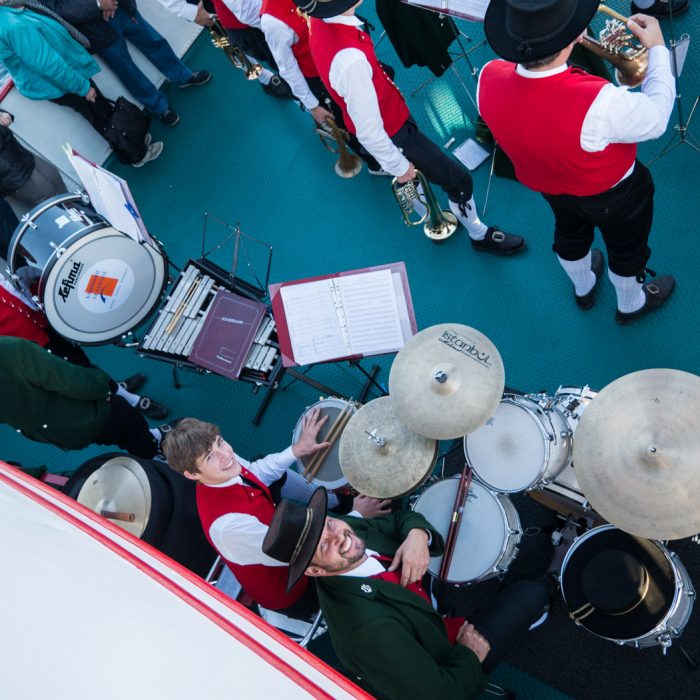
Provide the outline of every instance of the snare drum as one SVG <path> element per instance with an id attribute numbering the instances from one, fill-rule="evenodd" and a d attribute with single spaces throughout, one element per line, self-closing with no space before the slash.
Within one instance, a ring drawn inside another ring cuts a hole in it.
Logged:
<path id="1" fill-rule="evenodd" d="M 13 282 L 43 309 L 52 328 L 68 339 L 79 343 L 96 344 L 112 342 L 139 325 L 155 309 L 167 281 L 167 258 L 156 242 L 138 242 L 129 236 L 111 227 L 107 221 L 84 203 L 80 195 L 70 194 L 52 198 L 39 205 L 23 217 L 10 242 L 8 263 Z"/>
<path id="2" fill-rule="evenodd" d="M 304 418 L 316 408 L 320 409 L 319 419 L 328 416 L 326 421 L 320 430 L 317 438 L 318 442 L 323 442 L 335 420 L 347 406 L 352 416 L 358 409 L 357 404 L 339 398 L 329 397 L 309 406 L 299 419 L 293 433 L 293 442 L 297 442 L 302 432 Z M 341 469 L 339 457 L 340 435 L 338 435 L 319 470 L 310 481 L 317 486 L 324 486 L 328 491 L 346 486 L 348 482 Z M 297 466 L 302 475 L 313 455 L 297 459 Z"/>
<path id="3" fill-rule="evenodd" d="M 473 481 L 470 487 L 454 549 L 454 554 L 445 580 L 451 583 L 474 583 L 505 574 L 517 553 L 522 531 L 518 514 L 510 499 L 504 494 L 496 493 Z M 421 514 L 446 538 L 448 533 L 460 477 L 453 477 L 438 482 L 426 488 L 413 504 L 413 510 Z M 429 569 L 431 575 L 438 576 L 442 560 L 441 556 L 431 558 Z"/>
<path id="4" fill-rule="evenodd" d="M 506 394 L 493 415 L 482 427 L 464 438 L 464 450 L 466 459 L 473 469 L 475 477 L 491 489 L 504 493 L 514 493 L 529 489 L 541 488 L 557 476 L 570 460 L 572 448 L 572 431 L 559 405 L 550 397 L 543 395 L 520 395 Z"/>
<path id="5" fill-rule="evenodd" d="M 580 419 L 586 408 L 597 394 L 587 386 L 579 387 L 560 386 L 555 393 L 554 400 L 559 410 L 565 418 L 573 434 L 574 433 Z"/>
<path id="6" fill-rule="evenodd" d="M 641 538 L 625 533 L 610 524 L 590 530 L 576 540 L 564 558 L 561 575 L 561 587 L 563 598 L 575 621 L 597 636 L 625 645 L 639 648 L 659 645 L 665 650 L 683 631 L 691 615 L 695 597 L 695 592 L 687 572 L 676 554 L 657 541 Z"/>

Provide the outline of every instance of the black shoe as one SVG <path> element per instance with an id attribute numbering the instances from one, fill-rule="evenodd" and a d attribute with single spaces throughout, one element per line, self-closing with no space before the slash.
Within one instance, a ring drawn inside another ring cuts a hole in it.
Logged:
<path id="1" fill-rule="evenodd" d="M 148 377 L 141 373 L 137 373 L 121 381 L 117 382 L 118 386 L 130 393 L 136 393 L 143 385 Z"/>
<path id="2" fill-rule="evenodd" d="M 506 256 L 513 255 L 525 249 L 525 241 L 521 236 L 509 234 L 501 231 L 496 227 L 492 226 L 488 228 L 484 239 L 478 240 L 470 238 L 471 243 L 474 248 L 479 251 L 489 252 L 494 254 Z"/>
<path id="3" fill-rule="evenodd" d="M 193 72 L 189 79 L 178 87 L 182 88 L 186 88 L 192 86 L 199 86 L 203 85 L 207 83 L 211 80 L 212 76 L 210 72 L 205 70 L 202 70 Z"/>
<path id="4" fill-rule="evenodd" d="M 179 123 L 180 119 L 179 115 L 172 108 L 168 108 L 166 111 L 159 115 L 161 122 L 167 126 L 173 127 Z"/>
<path id="5" fill-rule="evenodd" d="M 630 8 L 631 14 L 635 14 L 639 13 L 653 16 L 659 18 L 667 18 L 672 14 L 674 17 L 686 12 L 689 6 L 689 0 L 656 0 L 652 6 L 647 8 L 640 8 L 632 1 Z"/>
<path id="6" fill-rule="evenodd" d="M 627 313 L 623 313 L 618 310 L 615 317 L 617 322 L 623 325 L 628 324 L 634 320 L 660 307 L 666 302 L 673 292 L 675 285 L 675 279 L 670 275 L 665 275 L 657 278 L 652 282 L 644 284 L 642 288 L 645 296 L 645 301 L 641 308 L 633 312 Z"/>
<path id="7" fill-rule="evenodd" d="M 262 86 L 263 91 L 267 94 L 282 99 L 293 99 L 293 94 L 287 82 L 277 75 L 273 75 L 273 76 L 268 84 Z"/>
<path id="8" fill-rule="evenodd" d="M 593 306 L 595 299 L 595 292 L 597 284 L 602 274 L 604 267 L 604 260 L 602 252 L 598 249 L 593 249 L 591 257 L 591 270 L 594 274 L 595 278 L 594 284 L 590 291 L 586 294 L 581 296 L 577 296 L 574 289 L 574 295 L 576 303 L 581 310 L 588 310 Z"/>
<path id="9" fill-rule="evenodd" d="M 138 410 L 147 417 L 156 420 L 161 420 L 167 417 L 169 410 L 164 406 L 147 397 L 141 397 L 137 405 Z"/>

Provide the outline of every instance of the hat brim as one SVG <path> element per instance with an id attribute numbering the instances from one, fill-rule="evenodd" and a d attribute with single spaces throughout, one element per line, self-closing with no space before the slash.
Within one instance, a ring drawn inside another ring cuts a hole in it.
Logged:
<path id="1" fill-rule="evenodd" d="M 313 18 L 322 19 L 333 17 L 341 14 L 355 5 L 360 1 L 358 0 L 329 0 L 322 2 L 311 0 L 294 0 L 295 4 L 299 7 L 301 11 Z M 305 9 L 311 5 L 311 9 Z"/>
<path id="2" fill-rule="evenodd" d="M 306 506 L 311 512 L 311 522 L 306 536 L 295 558 L 289 564 L 289 570 L 287 588 L 288 593 L 303 576 L 312 559 L 324 528 L 327 509 L 327 491 L 322 487 L 315 490 Z"/>
<path id="3" fill-rule="evenodd" d="M 562 594 L 569 611 L 575 611 L 588 602 L 582 590 L 583 571 L 592 558 L 604 551 L 618 549 L 631 554 L 645 567 L 649 575 L 650 585 L 642 603 L 628 613 L 620 615 L 609 615 L 597 610 L 581 620 L 581 625 L 596 635 L 615 640 L 632 640 L 644 635 L 654 629 L 665 616 L 673 603 L 676 589 L 674 567 L 659 546 L 652 541 L 633 536 L 616 529 L 608 529 L 588 538 L 572 550 L 561 577 Z"/>
<path id="4" fill-rule="evenodd" d="M 576 10 L 568 22 L 556 36 L 544 42 L 529 44 L 527 56 L 521 49 L 522 41 L 509 35 L 506 29 L 506 18 L 507 0 L 490 0 L 484 19 L 484 29 L 487 42 L 498 56 L 506 60 L 517 63 L 536 61 L 558 53 L 576 39 L 586 28 L 598 10 L 600 0 L 579 0 L 576 5 Z"/>

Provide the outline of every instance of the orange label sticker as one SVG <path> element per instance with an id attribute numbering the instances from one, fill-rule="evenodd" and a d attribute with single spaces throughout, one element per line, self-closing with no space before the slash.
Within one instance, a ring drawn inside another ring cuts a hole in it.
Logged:
<path id="1" fill-rule="evenodd" d="M 116 278 L 107 277 L 100 275 L 91 275 L 86 286 L 85 291 L 88 294 L 98 294 L 102 296 L 113 296 L 119 280 Z"/>

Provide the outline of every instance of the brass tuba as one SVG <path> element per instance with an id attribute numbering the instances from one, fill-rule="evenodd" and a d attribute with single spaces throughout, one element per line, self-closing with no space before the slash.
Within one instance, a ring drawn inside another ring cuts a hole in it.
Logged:
<path id="1" fill-rule="evenodd" d="M 457 219 L 452 212 L 441 210 L 438 204 L 433 191 L 427 179 L 423 173 L 416 169 L 416 178 L 419 184 L 414 180 L 404 183 L 398 183 L 397 177 L 392 179 L 392 189 L 395 197 L 401 209 L 405 225 L 414 226 L 424 224 L 423 230 L 426 236 L 435 242 L 440 242 L 450 237 L 458 227 Z M 419 213 L 419 209 L 425 209 L 424 213 Z M 413 218 L 416 213 L 418 218 Z"/>
<path id="2" fill-rule="evenodd" d="M 630 87 L 635 87 L 641 84 L 646 75 L 648 60 L 648 51 L 626 27 L 627 18 L 604 5 L 600 4 L 599 11 L 608 15 L 613 19 L 606 19 L 605 26 L 599 35 L 598 40 L 586 35 L 582 37 L 581 44 L 588 50 L 612 64 L 615 68 L 615 76 L 618 84 Z"/>
<path id="3" fill-rule="evenodd" d="M 246 79 L 251 80 L 257 79 L 262 71 L 262 67 L 259 64 L 251 62 L 245 54 L 239 47 L 232 44 L 224 28 L 216 16 L 212 16 L 212 25 L 208 27 L 211 37 L 212 44 L 223 51 L 229 59 L 235 68 L 243 71 Z"/>
<path id="4" fill-rule="evenodd" d="M 328 116 L 323 125 L 316 123 L 315 130 L 324 146 L 332 153 L 336 153 L 340 156 L 335 164 L 335 171 L 338 176 L 344 178 L 351 178 L 358 174 L 362 168 L 362 160 L 356 155 L 351 153 L 347 147 L 347 132 L 339 127 L 335 121 Z"/>

